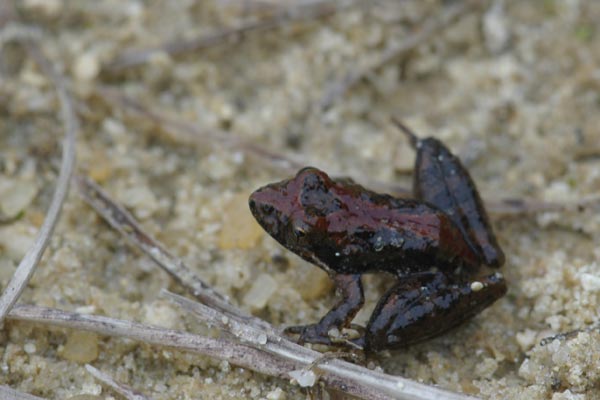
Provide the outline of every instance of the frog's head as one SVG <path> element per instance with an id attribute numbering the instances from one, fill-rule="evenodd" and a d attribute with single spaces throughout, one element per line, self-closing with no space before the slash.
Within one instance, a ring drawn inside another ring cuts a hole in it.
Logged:
<path id="1" fill-rule="evenodd" d="M 331 194 L 330 189 L 334 183 L 327 174 L 313 167 L 306 167 L 299 171 L 295 177 L 265 186 L 252 193 L 249 199 L 249 206 L 252 213 L 263 229 L 284 246 L 304 258 L 312 258 L 309 253 L 314 244 L 324 232 L 322 224 L 326 221 L 322 218 L 337 207 L 338 200 Z"/>

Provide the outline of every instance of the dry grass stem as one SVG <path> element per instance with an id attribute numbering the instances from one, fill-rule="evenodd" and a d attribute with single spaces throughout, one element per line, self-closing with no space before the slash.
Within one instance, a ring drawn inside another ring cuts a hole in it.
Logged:
<path id="1" fill-rule="evenodd" d="M 377 58 L 363 66 L 348 72 L 339 80 L 334 82 L 325 89 L 325 93 L 318 104 L 321 110 L 325 110 L 329 108 L 352 87 L 375 70 L 397 58 L 406 54 L 433 37 L 442 30 L 447 28 L 457 21 L 469 11 L 473 9 L 475 2 L 466 1 L 449 7 L 441 16 L 436 15 L 431 17 L 421 24 L 421 29 L 387 50 Z"/>
<path id="2" fill-rule="evenodd" d="M 16 305 L 7 316 L 13 320 L 27 321 L 73 329 L 89 331 L 108 336 L 125 337 L 154 345 L 170 347 L 180 350 L 192 352 L 227 361 L 233 364 L 261 373 L 283 379 L 289 379 L 289 372 L 300 370 L 320 357 L 320 353 L 296 345 L 290 342 L 281 344 L 267 342 L 264 349 L 252 343 L 240 343 L 234 340 L 209 338 L 193 334 L 95 315 L 86 315 L 48 308 L 25 305 Z M 456 394 L 401 378 L 391 376 L 339 360 L 333 360 L 328 363 L 317 366 L 323 380 L 329 386 L 364 399 L 404 399 L 409 400 L 437 398 L 443 400 L 467 400 L 473 397 Z M 286 357 L 270 352 L 274 349 L 284 355 L 287 350 Z M 298 347 L 298 352 L 293 348 Z"/>
<path id="3" fill-rule="evenodd" d="M 166 250 L 162 244 L 144 232 L 131 214 L 113 200 L 96 184 L 90 179 L 80 176 L 75 176 L 75 181 L 80 194 L 86 202 L 96 210 L 111 226 L 122 234 L 146 254 L 192 294 L 204 303 L 228 313 L 236 315 L 242 318 L 252 318 L 231 305 L 225 297 L 214 290 L 184 264 L 182 260 L 176 257 Z"/>
<path id="4" fill-rule="evenodd" d="M 294 171 L 305 166 L 300 161 L 288 156 L 268 150 L 256 144 L 242 139 L 226 131 L 207 130 L 198 127 L 194 124 L 177 117 L 170 116 L 156 108 L 147 107 L 136 100 L 123 94 L 119 91 L 108 87 L 96 87 L 96 93 L 105 101 L 108 106 L 130 115 L 144 120 L 153 122 L 169 135 L 170 139 L 179 144 L 197 146 L 211 146 L 220 145 L 230 149 L 238 150 L 256 156 L 256 159 L 271 164 L 288 171 Z"/>
<path id="5" fill-rule="evenodd" d="M 202 304 L 187 299 L 178 295 L 164 291 L 168 298 L 210 326 L 215 326 L 227 332 L 254 347 L 275 355 L 284 360 L 288 360 L 293 363 L 300 363 L 300 368 L 296 368 L 288 373 L 307 369 L 313 366 L 321 380 L 326 386 L 366 399 L 383 399 L 387 398 L 410 399 L 470 399 L 470 397 L 445 391 L 415 382 L 411 380 L 378 372 L 338 359 L 330 359 L 322 362 L 323 354 L 299 345 L 278 334 L 276 329 L 270 327 L 265 330 L 228 317 Z"/>
<path id="6" fill-rule="evenodd" d="M 204 305 L 174 294 L 164 291 L 169 298 L 184 309 L 192 313 L 203 322 L 228 332 L 241 340 L 292 362 L 300 362 L 303 370 L 317 364 L 321 380 L 328 386 L 341 390 L 351 382 L 357 385 L 356 392 L 348 392 L 366 398 L 385 398 L 390 395 L 396 398 L 429 398 L 439 396 L 435 398 L 469 398 L 463 396 L 443 391 L 402 378 L 388 375 L 370 370 L 338 359 L 330 360 L 326 363 L 319 363 L 323 356 L 322 354 L 299 345 L 278 334 L 275 328 L 264 330 L 259 327 L 250 326 L 230 318 Z M 407 392 L 412 394 L 407 396 Z"/>
<path id="7" fill-rule="evenodd" d="M 238 359 L 220 356 L 218 358 L 273 376 L 289 378 L 288 372 L 305 368 L 320 357 L 320 353 L 305 348 L 294 343 L 279 335 L 278 331 L 265 321 L 249 316 L 223 300 L 221 296 L 215 297 L 215 292 L 184 266 L 182 262 L 166 251 L 162 245 L 144 233 L 133 217 L 115 202 L 95 184 L 87 179 L 79 177 L 75 180 L 79 189 L 85 200 L 97 210 L 109 223 L 166 270 L 185 286 L 189 288 L 189 280 L 196 282 L 195 293 L 203 302 L 212 306 L 196 303 L 176 295 L 169 296 L 183 307 L 193 312 L 208 324 L 216 326 L 234 335 L 244 346 L 253 347 L 255 356 L 259 358 L 264 356 L 260 365 L 269 365 L 275 359 L 279 361 L 274 365 L 286 365 L 287 369 L 277 369 L 277 374 L 265 372 L 265 368 L 258 370 L 253 366 L 256 362 L 240 364 Z M 323 380 L 327 385 L 364 398 L 383 399 L 393 395 L 398 398 L 415 399 L 427 398 L 434 393 L 446 396 L 440 398 L 465 398 L 447 392 L 401 378 L 374 372 L 346 362 L 336 360 L 318 367 L 323 373 Z M 151 342 L 157 345 L 161 342 Z M 211 356 L 214 354 L 202 353 Z"/>
<path id="8" fill-rule="evenodd" d="M 6 386 L 0 385 L 0 399 L 5 400 L 44 400 L 43 398 L 24 393 L 17 391 Z"/>
<path id="9" fill-rule="evenodd" d="M 167 54 L 171 56 L 177 56 L 182 54 L 196 52 L 200 50 L 226 43 L 240 40 L 249 33 L 271 30 L 296 21 L 311 20 L 328 17 L 343 9 L 361 2 L 360 0 L 319 0 L 315 1 L 298 1 L 286 8 L 269 4 L 271 17 L 241 22 L 238 26 L 225 28 L 210 34 L 186 40 L 182 39 L 169 40 L 153 48 L 127 50 L 119 54 L 111 61 L 104 65 L 103 70 L 110 72 L 116 72 L 149 62 L 156 54 Z M 246 11 L 251 11 L 251 8 L 246 8 Z M 264 11 L 264 6 L 259 9 Z"/>
<path id="10" fill-rule="evenodd" d="M 589 207 L 594 207 L 600 205 L 600 194 L 594 194 L 582 197 L 580 200 L 569 202 L 549 202 L 532 199 L 503 199 L 498 201 L 490 200 L 486 201 L 486 207 L 494 214 L 501 216 L 517 216 L 525 214 L 531 214 L 545 212 L 565 212 L 580 211 Z"/>
<path id="11" fill-rule="evenodd" d="M 33 243 L 18 266 L 14 274 L 0 298 L 0 324 L 2 322 L 23 291 L 36 268 L 50 239 L 60 215 L 61 210 L 69 189 L 69 184 L 75 165 L 75 139 L 79 126 L 78 119 L 74 112 L 72 99 L 69 95 L 63 78 L 57 70 L 34 43 L 25 38 L 23 42 L 29 54 L 36 62 L 54 85 L 59 99 L 61 110 L 61 116 L 64 126 L 63 152 L 60 170 L 52 200 L 43 223 Z"/>
<path id="12" fill-rule="evenodd" d="M 174 348 L 178 350 L 191 352 L 230 362 L 241 367 L 251 369 L 260 373 L 281 378 L 286 378 L 285 371 L 293 369 L 295 365 L 281 360 L 276 357 L 254 349 L 250 346 L 242 344 L 232 340 L 210 338 L 179 331 L 150 326 L 130 321 L 95 315 L 87 315 L 48 308 L 19 304 L 12 309 L 8 316 L 12 320 L 28 321 L 42 324 L 92 332 L 102 335 L 116 337 L 124 337 L 154 345 Z"/>
<path id="13" fill-rule="evenodd" d="M 170 139 L 181 145 L 204 145 L 213 146 L 217 144 L 255 156 L 257 160 L 277 168 L 280 173 L 291 174 L 306 166 L 307 162 L 294 157 L 273 151 L 259 145 L 245 141 L 228 132 L 221 131 L 217 132 L 204 130 L 180 118 L 174 118 L 157 109 L 148 107 L 114 89 L 105 87 L 97 87 L 97 93 L 108 105 L 135 117 L 152 121 L 168 134 Z M 545 212 L 559 212 L 576 210 L 600 204 L 600 195 L 592 195 L 575 202 L 569 203 L 548 202 L 529 198 L 514 199 L 510 198 L 504 199 L 488 198 L 485 202 L 487 210 L 492 214 L 502 217 Z M 402 197 L 411 197 L 412 193 L 410 189 L 397 185 L 370 179 L 364 176 L 356 176 L 356 181 L 376 191 L 388 193 Z M 333 170 L 331 176 L 344 175 Z"/>
<path id="14" fill-rule="evenodd" d="M 110 387 L 116 392 L 120 394 L 124 397 L 129 400 L 150 400 L 152 399 L 134 390 L 128 386 L 123 384 L 116 381 L 109 375 L 103 372 L 88 364 L 84 366 L 88 372 L 98 380 Z"/>

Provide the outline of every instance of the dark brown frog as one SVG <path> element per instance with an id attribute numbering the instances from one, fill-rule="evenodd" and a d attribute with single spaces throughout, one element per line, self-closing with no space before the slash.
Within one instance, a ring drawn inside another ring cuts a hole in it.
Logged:
<path id="1" fill-rule="evenodd" d="M 352 342 L 370 351 L 406 346 L 442 334 L 480 312 L 505 294 L 506 285 L 501 273 L 480 276 L 480 266 L 499 267 L 504 263 L 504 256 L 494 236 L 481 200 L 470 176 L 460 162 L 439 140 L 432 138 L 419 140 L 400 123 L 396 122 L 409 136 L 417 154 L 414 178 L 414 199 L 403 199 L 373 192 L 348 180 L 336 181 L 320 170 L 310 167 L 300 170 L 295 177 L 260 188 L 250 196 L 249 205 L 254 216 L 264 229 L 283 246 L 326 271 L 334 282 L 341 299 L 317 324 L 288 328 L 288 332 L 299 333 L 301 342 L 332 344 L 331 330 L 347 328 L 364 302 L 361 274 L 381 271 L 391 274 L 397 282 L 382 296 L 361 336 Z"/>

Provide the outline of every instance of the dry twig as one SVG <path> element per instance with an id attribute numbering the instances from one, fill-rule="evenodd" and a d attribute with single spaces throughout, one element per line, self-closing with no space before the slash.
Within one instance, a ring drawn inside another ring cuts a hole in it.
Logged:
<path id="1" fill-rule="evenodd" d="M 440 18 L 436 15 L 429 18 L 422 25 L 421 29 L 387 50 L 377 58 L 363 66 L 348 72 L 339 80 L 326 87 L 324 95 L 318 104 L 322 111 L 331 107 L 335 101 L 341 97 L 352 87 L 375 70 L 397 58 L 411 51 L 431 38 L 437 33 L 450 26 L 474 7 L 475 2 L 466 1 L 455 5 L 450 6 Z"/>
<path id="2" fill-rule="evenodd" d="M 72 329 L 88 331 L 107 336 L 128 338 L 144 342 L 151 345 L 170 347 L 183 351 L 187 351 L 226 361 L 271 376 L 284 377 L 285 372 L 294 366 L 275 357 L 263 354 L 249 346 L 225 339 L 215 339 L 173 330 L 150 326 L 130 321 L 101 316 L 81 314 L 43 307 L 18 304 L 9 312 L 8 319 L 26 321 Z"/>
<path id="3" fill-rule="evenodd" d="M 213 145 L 217 144 L 249 154 L 255 155 L 256 159 L 275 167 L 285 174 L 292 174 L 308 164 L 297 158 L 275 152 L 253 143 L 242 140 L 229 132 L 219 131 L 207 131 L 181 119 L 172 117 L 156 109 L 145 106 L 136 100 L 126 96 L 115 89 L 98 87 L 96 92 L 110 107 L 116 107 L 121 111 L 136 117 L 152 121 L 160 127 L 176 143 L 184 145 Z M 492 214 L 499 216 L 516 216 L 544 212 L 559 212 L 576 210 L 600 203 L 600 196 L 593 195 L 584 198 L 579 201 L 565 204 L 524 198 L 520 199 L 502 199 L 490 198 L 485 200 L 487 210 Z M 393 194 L 402 197 L 411 197 L 412 193 L 410 189 L 386 182 L 377 181 L 364 176 L 358 176 L 355 181 L 365 183 L 365 186 L 377 191 Z M 331 176 L 343 175 L 332 171 Z"/>
<path id="4" fill-rule="evenodd" d="M 65 134 L 63 142 L 63 151 L 60 171 L 51 203 L 43 223 L 33 244 L 29 249 L 17 268 L 12 278 L 6 287 L 0 299 L 0 324 L 2 322 L 26 286 L 40 260 L 52 234 L 59 217 L 64 202 L 68 192 L 69 184 L 75 165 L 75 136 L 80 127 L 73 109 L 73 103 L 67 91 L 64 80 L 57 70 L 44 55 L 35 43 L 26 38 L 23 42 L 29 54 L 36 62 L 53 83 L 56 89 L 61 108 L 61 118 L 65 127 Z"/>
<path id="5" fill-rule="evenodd" d="M 289 377 L 295 377 L 294 372 L 316 372 L 320 380 L 328 386 L 362 398 L 371 399 L 397 398 L 402 399 L 472 399 L 470 397 L 445 391 L 425 385 L 419 384 L 411 380 L 381 373 L 335 358 L 320 362 L 324 358 L 322 354 L 299 345 L 276 333 L 274 327 L 267 330 L 252 326 L 228 317 L 200 303 L 194 302 L 183 297 L 164 291 L 167 297 L 184 309 L 192 313 L 198 318 L 205 323 L 230 333 L 244 342 L 256 348 L 261 349 L 276 356 L 281 359 L 300 364 L 292 371 L 288 370 Z M 310 367 L 314 367 L 314 371 L 310 371 Z"/>
<path id="6" fill-rule="evenodd" d="M 0 385 L 0 399 L 5 400 L 44 400 L 43 398 L 24 393 L 14 390 L 9 387 Z"/>
<path id="7" fill-rule="evenodd" d="M 109 375 L 103 372 L 88 364 L 86 364 L 85 367 L 88 372 L 98 380 L 110 387 L 116 392 L 120 394 L 124 397 L 129 400 L 152 400 L 144 395 L 134 390 L 128 386 L 123 384 L 116 381 Z"/>
<path id="8" fill-rule="evenodd" d="M 207 338 L 198 335 L 100 316 L 86 315 L 47 308 L 24 305 L 16 305 L 7 316 L 13 320 L 27 321 L 94 332 L 102 335 L 125 337 L 155 345 L 171 347 L 183 351 L 188 351 L 222 360 L 264 374 L 284 379 L 290 379 L 289 373 L 301 369 L 319 357 L 320 353 L 295 345 L 304 350 L 297 354 L 290 349 L 286 358 L 273 354 L 254 345 L 241 343 L 232 340 Z M 456 394 L 401 378 L 391 376 L 339 360 L 334 360 L 318 367 L 324 373 L 323 378 L 329 386 L 360 397 L 377 400 L 394 398 L 412 400 L 418 399 L 467 400 L 473 397 Z M 305 355 L 313 353 L 312 357 Z"/>
<path id="9" fill-rule="evenodd" d="M 217 358 L 227 360 L 235 364 L 277 377 L 290 378 L 289 372 L 300 370 L 311 364 L 320 357 L 320 353 L 307 349 L 292 342 L 280 335 L 279 331 L 266 322 L 257 318 L 248 316 L 242 311 L 227 303 L 212 307 L 171 294 L 170 298 L 211 325 L 216 326 L 234 335 L 246 351 L 251 347 L 254 359 L 250 362 L 246 359 L 241 365 L 238 353 L 215 352 L 206 353 L 206 347 L 233 346 L 230 342 L 219 342 L 212 339 L 196 337 L 202 344 L 195 351 L 202 347 L 203 354 L 211 356 L 219 354 Z M 465 397 L 440 390 L 405 379 L 375 372 L 340 360 L 335 360 L 318 367 L 323 373 L 322 379 L 329 386 L 364 398 L 381 399 L 392 397 L 411 399 L 427 398 L 435 394 L 457 399 Z M 77 183 L 80 191 L 88 202 L 116 229 L 127 237 L 131 242 L 149 255 L 181 283 L 186 285 L 189 279 L 200 281 L 187 268 L 181 269 L 182 262 L 164 250 L 163 246 L 143 232 L 141 228 L 131 216 L 96 185 L 86 179 L 78 178 Z M 215 304 L 214 292 L 204 282 L 202 288 L 203 294 L 202 300 L 211 305 Z M 129 331 L 141 328 L 140 325 L 130 324 Z M 268 370 L 267 365 L 276 366 L 275 373 Z M 160 344 L 155 337 L 151 343 Z M 107 330 L 98 333 L 109 334 Z M 87 316 L 81 316 L 80 320 L 84 320 Z M 257 365 L 262 365 L 261 369 L 257 369 Z"/>
<path id="10" fill-rule="evenodd" d="M 179 283 L 204 303 L 216 308 L 243 318 L 252 318 L 229 303 L 225 297 L 214 290 L 184 264 L 182 260 L 169 253 L 162 244 L 143 231 L 132 215 L 114 201 L 96 184 L 88 178 L 76 176 L 75 181 L 80 194 L 86 202 L 94 208 L 111 226 L 122 234 L 151 258 L 165 271 L 171 275 Z"/>
<path id="11" fill-rule="evenodd" d="M 216 32 L 187 40 L 183 39 L 176 39 L 165 42 L 155 47 L 146 49 L 130 49 L 121 53 L 103 67 L 105 71 L 116 72 L 146 63 L 158 54 L 166 54 L 173 56 L 194 52 L 221 44 L 239 40 L 249 33 L 271 30 L 296 21 L 319 19 L 330 16 L 343 9 L 361 2 L 361 0 L 315 0 L 298 2 L 286 9 L 278 9 L 273 12 L 271 17 L 257 20 L 244 21 L 239 26 L 226 28 Z"/>
<path id="12" fill-rule="evenodd" d="M 253 154 L 259 159 L 265 161 L 285 170 L 294 171 L 304 166 L 301 162 L 290 157 L 266 149 L 254 143 L 242 139 L 226 131 L 200 129 L 194 124 L 183 119 L 170 116 L 155 108 L 146 107 L 136 100 L 123 94 L 117 90 L 110 88 L 97 86 L 96 93 L 111 107 L 116 108 L 131 115 L 154 123 L 167 133 L 173 141 L 179 144 L 196 146 L 201 145 L 210 146 L 221 145 L 227 148 L 241 151 L 248 154 Z"/>

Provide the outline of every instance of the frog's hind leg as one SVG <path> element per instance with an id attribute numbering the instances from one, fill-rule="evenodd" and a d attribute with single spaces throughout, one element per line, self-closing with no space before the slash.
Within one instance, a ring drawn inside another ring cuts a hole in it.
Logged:
<path id="1" fill-rule="evenodd" d="M 314 343 L 330 345 L 333 343 L 329 335 L 330 330 L 336 328 L 341 331 L 341 329 L 348 326 L 356 314 L 364 304 L 364 299 L 362 283 L 360 278 L 360 274 L 338 274 L 332 276 L 338 294 L 341 298 L 336 304 L 317 324 L 313 324 L 301 326 L 295 326 L 286 328 L 286 333 L 300 333 L 299 343 Z"/>
<path id="2" fill-rule="evenodd" d="M 434 337 L 447 331 L 479 313 L 505 294 L 506 284 L 501 274 L 497 273 L 467 283 L 452 283 L 442 275 L 428 276 L 424 275 L 408 277 L 391 288 L 381 299 L 375 308 L 366 329 L 365 337 L 356 342 L 363 344 L 366 350 L 379 351 L 387 348 L 402 347 Z"/>
<path id="3" fill-rule="evenodd" d="M 505 262 L 505 256 L 497 241 L 488 218 L 483 202 L 469 173 L 458 158 L 446 147 L 444 143 L 434 138 L 426 138 L 420 139 L 407 127 L 400 120 L 392 120 L 407 136 L 412 146 L 417 152 L 414 174 L 413 191 L 416 198 L 428 202 L 443 211 L 461 231 L 470 244 L 481 256 L 484 264 L 493 267 L 500 267 Z"/>

